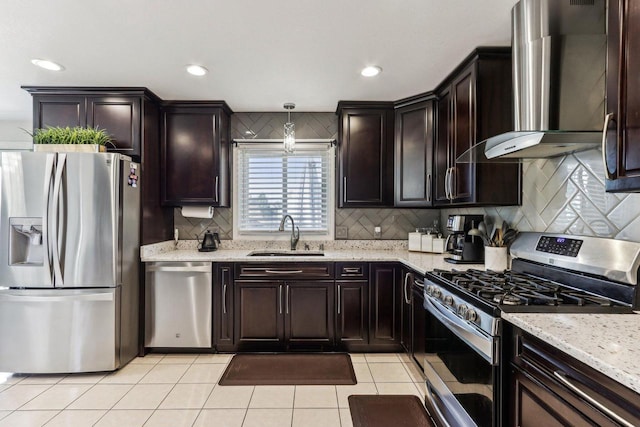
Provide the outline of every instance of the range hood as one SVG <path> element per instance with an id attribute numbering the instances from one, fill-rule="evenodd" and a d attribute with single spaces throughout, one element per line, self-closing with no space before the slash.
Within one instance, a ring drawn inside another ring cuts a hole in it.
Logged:
<path id="1" fill-rule="evenodd" d="M 514 95 L 514 131 L 492 137 L 475 145 L 455 161 L 464 163 L 475 162 L 515 162 L 525 159 L 555 157 L 598 147 L 601 143 L 605 106 L 606 60 L 606 23 L 605 0 L 521 0 L 512 10 L 513 89 Z"/>

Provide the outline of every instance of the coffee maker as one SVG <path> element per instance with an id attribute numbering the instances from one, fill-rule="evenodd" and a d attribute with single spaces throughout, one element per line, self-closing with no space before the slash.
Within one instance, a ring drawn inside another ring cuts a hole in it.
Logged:
<path id="1" fill-rule="evenodd" d="M 448 237 L 445 245 L 447 252 L 452 256 L 445 258 L 445 261 L 456 264 L 478 264 L 484 262 L 484 246 L 482 238 L 468 234 L 469 230 L 477 228 L 479 223 L 483 221 L 483 215 L 449 215 L 447 222 L 446 229 L 451 233 Z"/>

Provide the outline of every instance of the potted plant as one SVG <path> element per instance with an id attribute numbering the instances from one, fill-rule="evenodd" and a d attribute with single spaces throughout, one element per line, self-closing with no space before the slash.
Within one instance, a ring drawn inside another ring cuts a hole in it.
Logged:
<path id="1" fill-rule="evenodd" d="M 57 151 L 66 152 L 70 151 L 81 152 L 102 152 L 106 151 L 106 144 L 111 142 L 111 137 L 103 128 L 79 127 L 48 127 L 45 129 L 36 129 L 33 134 L 29 134 L 33 137 L 34 147 L 34 151 Z"/>

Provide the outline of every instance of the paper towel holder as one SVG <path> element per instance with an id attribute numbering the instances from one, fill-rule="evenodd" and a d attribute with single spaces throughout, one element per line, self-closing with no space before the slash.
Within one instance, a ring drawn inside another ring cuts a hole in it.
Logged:
<path id="1" fill-rule="evenodd" d="M 214 206 L 181 206 L 181 213 L 183 217 L 200 218 L 210 219 L 213 218 L 214 210 Z"/>

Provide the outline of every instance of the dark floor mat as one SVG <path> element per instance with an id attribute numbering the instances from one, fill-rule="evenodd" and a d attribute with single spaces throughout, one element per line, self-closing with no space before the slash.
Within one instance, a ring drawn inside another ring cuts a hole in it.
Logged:
<path id="1" fill-rule="evenodd" d="M 417 396 L 411 395 L 352 395 L 348 397 L 351 415 L 354 427 L 435 427 L 421 401 Z"/>
<path id="2" fill-rule="evenodd" d="M 223 386 L 228 385 L 352 385 L 357 383 L 354 370 L 349 355 L 340 353 L 318 354 L 297 354 L 288 353 L 284 354 L 236 354 L 231 361 L 218 383 Z"/>

